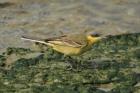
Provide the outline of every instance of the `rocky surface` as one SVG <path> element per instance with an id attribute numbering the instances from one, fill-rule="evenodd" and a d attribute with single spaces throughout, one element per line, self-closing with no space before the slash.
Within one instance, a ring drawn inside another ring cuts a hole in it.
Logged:
<path id="1" fill-rule="evenodd" d="M 21 35 L 31 35 L 36 37 L 47 38 L 45 37 L 60 35 L 60 31 L 66 33 L 70 33 L 88 31 L 95 31 L 99 32 L 99 31 L 104 34 L 110 34 L 131 33 L 140 32 L 140 5 L 140 1 L 138 0 L 105 0 L 107 1 L 101 0 L 0 0 L 0 51 L 4 50 L 8 47 L 31 47 L 32 45 L 31 43 L 20 40 Z"/>
<path id="2" fill-rule="evenodd" d="M 20 48 L 8 48 L 0 57 L 0 92 L 3 93 L 139 93 L 140 89 L 140 34 L 128 34 L 126 35 L 122 35 L 109 38 L 94 45 L 92 50 L 85 53 L 79 56 L 73 56 L 69 57 L 52 50 L 51 48 L 47 48 L 46 52 L 42 53 L 37 52 L 30 49 Z"/>

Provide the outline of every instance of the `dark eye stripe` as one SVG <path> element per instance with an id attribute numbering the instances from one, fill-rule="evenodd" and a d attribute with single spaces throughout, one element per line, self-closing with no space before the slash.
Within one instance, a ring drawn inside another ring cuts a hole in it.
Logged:
<path id="1" fill-rule="evenodd" d="M 96 32 L 93 32 L 92 34 L 91 32 L 91 36 L 95 37 L 99 37 L 100 35 L 100 34 Z"/>
<path id="2" fill-rule="evenodd" d="M 91 34 L 91 36 L 98 37 L 101 35 L 99 34 Z"/>

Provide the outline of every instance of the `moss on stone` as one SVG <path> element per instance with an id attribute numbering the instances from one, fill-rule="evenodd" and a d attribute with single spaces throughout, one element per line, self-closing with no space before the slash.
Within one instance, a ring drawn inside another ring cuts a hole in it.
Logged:
<path id="1" fill-rule="evenodd" d="M 12 63 L 10 69 L 6 69 L 2 64 L 4 64 L 6 58 L 13 53 L 20 56 L 29 54 L 34 52 L 29 49 L 17 48 L 8 48 L 7 51 L 0 56 L 0 68 L 3 68 L 0 72 L 0 85 L 1 83 L 0 89 L 1 93 L 13 93 L 17 92 L 30 93 L 82 93 L 130 93 L 139 91 L 139 86 L 136 87 L 134 86 L 140 82 L 139 74 L 140 62 L 139 56 L 140 44 L 140 34 L 130 34 L 126 35 L 122 35 L 111 37 L 98 43 L 94 45 L 91 51 L 88 51 L 82 55 L 78 56 L 74 56 L 68 57 L 55 51 L 50 48 L 44 53 L 32 58 L 21 58 Z"/>

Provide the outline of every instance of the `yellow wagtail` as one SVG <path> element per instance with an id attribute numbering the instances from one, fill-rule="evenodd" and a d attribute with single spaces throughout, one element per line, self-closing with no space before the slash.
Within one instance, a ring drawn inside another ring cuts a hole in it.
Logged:
<path id="1" fill-rule="evenodd" d="M 97 33 L 93 32 L 95 33 L 89 34 L 87 35 L 83 33 L 77 34 L 64 35 L 59 37 L 55 37 L 44 39 L 45 40 L 34 39 L 23 36 L 21 39 L 26 40 L 32 41 L 34 42 L 41 43 L 48 46 L 52 47 L 53 49 L 66 55 L 79 55 L 89 50 L 90 48 L 91 50 L 92 45 L 103 38 L 105 37 L 101 37 L 101 35 Z"/>

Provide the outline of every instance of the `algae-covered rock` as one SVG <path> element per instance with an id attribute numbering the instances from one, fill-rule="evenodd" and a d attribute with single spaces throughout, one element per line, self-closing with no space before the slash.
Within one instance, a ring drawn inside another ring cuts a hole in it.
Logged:
<path id="1" fill-rule="evenodd" d="M 140 49 L 140 34 L 129 34 L 125 35 L 120 35 L 111 37 L 111 36 L 107 39 L 102 41 L 95 44 L 91 50 L 79 56 L 65 56 L 49 48 L 43 53 L 33 56 L 27 57 L 31 54 L 36 53 L 30 49 L 16 48 L 8 48 L 6 52 L 0 55 L 0 81 L 1 85 L 0 88 L 0 92 L 5 93 L 134 93 L 139 93 L 140 74 L 140 61 L 139 57 Z M 16 54 L 19 58 L 10 64 L 10 68 L 8 70 L 5 65 L 4 65 L 8 56 Z"/>

